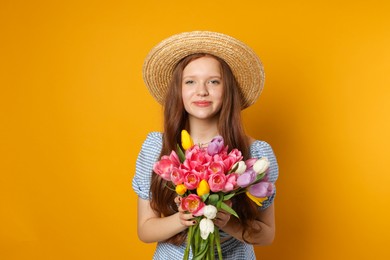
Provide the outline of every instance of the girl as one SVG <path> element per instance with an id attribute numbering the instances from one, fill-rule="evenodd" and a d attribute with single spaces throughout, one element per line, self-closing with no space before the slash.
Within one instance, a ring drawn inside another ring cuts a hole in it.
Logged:
<path id="1" fill-rule="evenodd" d="M 216 135 L 221 135 L 229 149 L 237 148 L 243 153 L 244 159 L 267 157 L 271 163 L 268 177 L 270 182 L 275 182 L 278 176 L 278 166 L 272 149 L 266 142 L 252 139 L 245 134 L 241 121 L 240 111 L 253 104 L 260 95 L 264 81 L 263 67 L 257 55 L 245 44 L 229 36 L 214 32 L 196 31 L 175 35 L 163 41 L 151 50 L 145 61 L 143 70 L 144 80 L 152 96 L 164 106 L 164 134 L 153 132 L 148 135 L 140 151 L 136 165 L 136 173 L 133 180 L 133 188 L 138 195 L 138 237 L 145 243 L 158 242 L 154 259 L 179 259 L 183 257 L 185 246 L 186 231 L 189 226 L 196 224 L 191 214 L 187 214 L 178 204 L 180 198 L 172 191 L 165 186 L 166 181 L 156 174 L 152 174 L 153 164 L 163 155 L 169 154 L 171 150 L 176 150 L 176 144 L 181 142 L 180 135 L 182 129 L 187 129 L 195 143 L 204 146 Z M 273 240 L 275 231 L 274 210 L 273 202 L 275 193 L 259 207 L 243 193 L 232 198 L 230 204 L 241 218 L 237 219 L 221 209 L 213 223 L 221 230 L 221 246 L 224 259 L 255 259 L 253 245 L 269 245 Z"/>

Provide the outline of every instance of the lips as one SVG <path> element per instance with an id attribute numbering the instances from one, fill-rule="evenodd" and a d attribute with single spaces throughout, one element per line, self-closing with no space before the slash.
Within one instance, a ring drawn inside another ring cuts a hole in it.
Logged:
<path id="1" fill-rule="evenodd" d="M 196 102 L 192 102 L 197 106 L 202 107 L 206 107 L 211 105 L 212 102 L 208 101 L 194 101 Z"/>

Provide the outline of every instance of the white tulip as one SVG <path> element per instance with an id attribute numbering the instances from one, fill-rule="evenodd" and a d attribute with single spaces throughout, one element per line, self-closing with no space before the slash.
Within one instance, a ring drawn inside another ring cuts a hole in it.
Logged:
<path id="1" fill-rule="evenodd" d="M 206 218 L 210 219 L 214 219 L 216 216 L 217 212 L 217 208 L 215 206 L 211 205 L 206 205 L 203 210 L 203 214 Z"/>
<path id="2" fill-rule="evenodd" d="M 237 168 L 235 172 L 235 173 L 240 174 L 244 173 L 247 167 L 244 161 L 240 161 L 236 163 L 233 167 L 233 168 L 237 166 Z"/>
<path id="3" fill-rule="evenodd" d="M 253 166 L 253 170 L 257 173 L 260 174 L 266 171 L 269 167 L 270 163 L 266 157 L 261 157 L 263 158 L 258 159 Z"/>
<path id="4" fill-rule="evenodd" d="M 200 234 L 202 238 L 202 239 L 206 240 L 208 238 L 209 234 L 214 232 L 214 224 L 212 220 L 205 218 L 204 218 L 200 221 L 199 226 L 200 230 Z"/>

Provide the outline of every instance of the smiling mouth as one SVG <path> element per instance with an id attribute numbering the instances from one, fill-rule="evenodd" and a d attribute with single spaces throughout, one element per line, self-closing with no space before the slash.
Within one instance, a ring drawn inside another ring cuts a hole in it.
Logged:
<path id="1" fill-rule="evenodd" d="M 203 107 L 206 107 L 212 104 L 211 103 L 210 101 L 197 101 L 193 103 L 197 106 Z"/>

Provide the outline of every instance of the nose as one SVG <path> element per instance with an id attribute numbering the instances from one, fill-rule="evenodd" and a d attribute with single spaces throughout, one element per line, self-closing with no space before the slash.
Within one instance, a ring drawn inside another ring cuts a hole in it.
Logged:
<path id="1" fill-rule="evenodd" d="M 197 90 L 197 95 L 202 97 L 207 96 L 209 95 L 206 84 L 206 82 L 199 84 Z"/>

